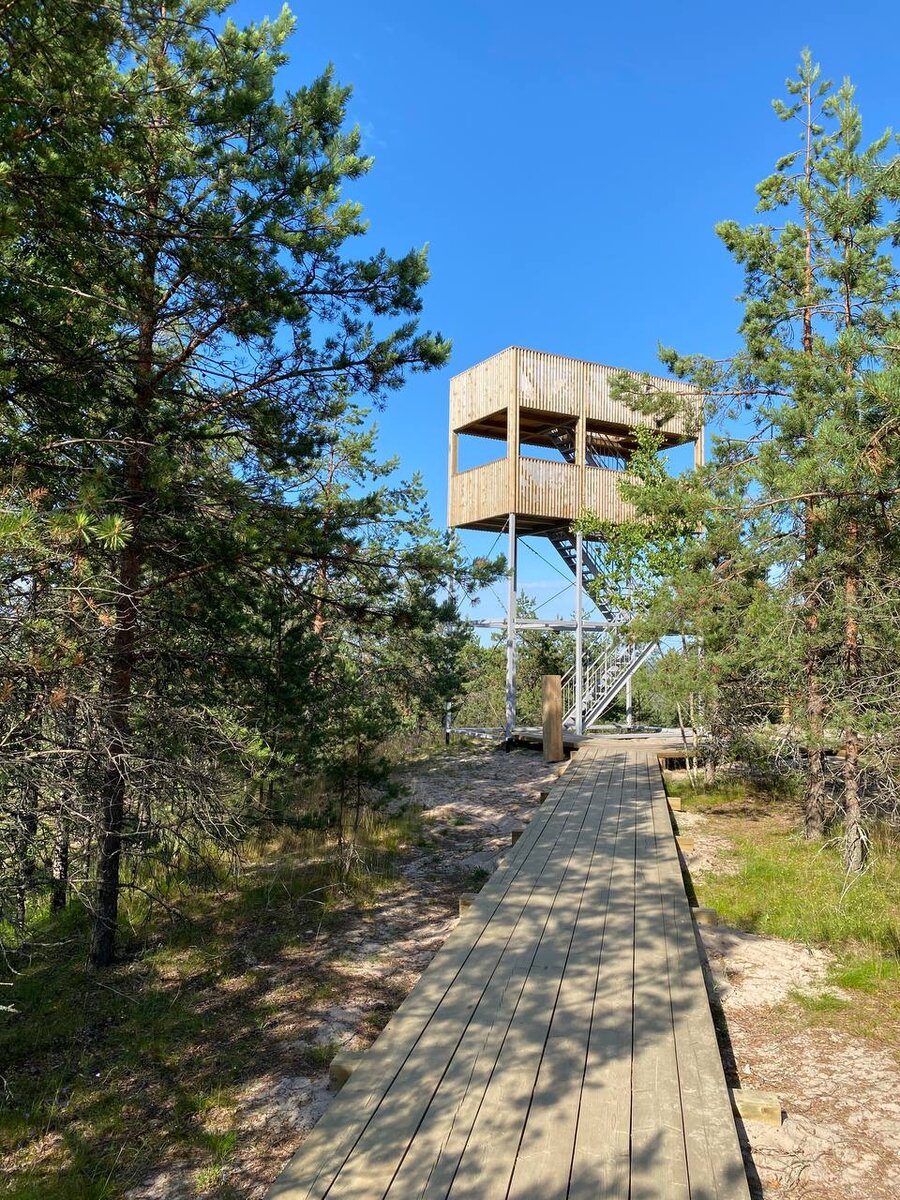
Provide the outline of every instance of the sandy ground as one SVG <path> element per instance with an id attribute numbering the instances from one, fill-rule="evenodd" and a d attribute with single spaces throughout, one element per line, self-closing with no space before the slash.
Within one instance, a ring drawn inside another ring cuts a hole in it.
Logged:
<path id="1" fill-rule="evenodd" d="M 558 768 L 544 764 L 539 753 L 527 749 L 507 753 L 484 744 L 412 765 L 399 777 L 405 792 L 401 803 L 420 805 L 426 814 L 427 844 L 412 847 L 401 866 L 401 885 L 392 896 L 346 923 L 339 934 L 316 939 L 314 948 L 285 952 L 276 962 L 248 964 L 268 977 L 267 1001 L 272 1014 L 265 1031 L 271 1052 L 264 1069 L 238 1096 L 237 1110 L 205 1113 L 206 1128 L 237 1131 L 236 1147 L 212 1179 L 189 1160 L 171 1160 L 127 1193 L 128 1200 L 186 1200 L 203 1196 L 259 1200 L 334 1096 L 328 1086 L 326 1052 L 335 1048 L 367 1048 L 408 993 L 458 921 L 458 895 L 491 873 L 500 854 L 510 846 L 510 831 L 526 822 L 540 803 L 540 793 L 557 778 Z M 321 1003 L 297 1012 L 294 982 L 301 973 L 320 977 L 330 985 Z M 321 1065 L 311 1071 L 308 1065 L 317 1048 L 323 1051 Z"/>
<path id="2" fill-rule="evenodd" d="M 893 1054 L 831 1029 L 810 1026 L 794 997 L 798 994 L 820 995 L 829 989 L 826 980 L 833 958 L 828 952 L 792 942 L 721 927 L 700 927 L 728 1031 L 731 1052 L 724 1055 L 728 1076 L 745 1087 L 778 1095 L 785 1115 L 780 1129 L 755 1121 L 744 1121 L 740 1130 L 755 1197 L 789 1197 L 796 1200 L 895 1200 L 900 1194 L 900 1068 Z M 701 814 L 678 814 L 679 828 L 694 839 L 694 849 L 685 856 L 694 880 L 705 871 L 728 869 L 721 856 L 728 841 L 704 828 L 709 820 Z"/>
<path id="3" fill-rule="evenodd" d="M 268 973 L 272 1015 L 267 1032 L 274 1051 L 263 1072 L 241 1093 L 236 1110 L 221 1113 L 221 1128 L 238 1130 L 237 1146 L 213 1184 L 189 1162 L 170 1162 L 127 1194 L 131 1200 L 169 1200 L 208 1196 L 258 1200 L 331 1101 L 326 1067 L 296 1069 L 298 1060 L 308 1065 L 311 1048 L 369 1046 L 456 924 L 458 896 L 471 872 L 489 873 L 509 841 L 510 830 L 528 819 L 557 772 L 532 751 L 503 752 L 480 746 L 411 767 L 405 774 L 406 798 L 426 810 L 430 844 L 412 848 L 402 868 L 403 886 L 396 894 L 361 916 L 333 940 L 255 968 Z M 900 1195 L 900 1071 L 894 1058 L 855 1039 L 803 1024 L 793 993 L 822 993 L 830 960 L 826 953 L 788 942 L 720 927 L 702 931 L 732 1046 L 724 1055 L 728 1077 L 744 1086 L 777 1093 L 787 1114 L 779 1129 L 749 1121 L 740 1128 L 754 1196 L 766 1200 L 896 1200 Z M 705 828 L 706 817 L 679 813 L 679 826 L 695 840 L 687 861 L 693 876 L 723 868 L 727 840 Z M 297 1013 L 292 984 L 300 972 L 325 972 L 338 985 L 321 1004 Z M 215 1129 L 215 1112 L 206 1121 Z"/>

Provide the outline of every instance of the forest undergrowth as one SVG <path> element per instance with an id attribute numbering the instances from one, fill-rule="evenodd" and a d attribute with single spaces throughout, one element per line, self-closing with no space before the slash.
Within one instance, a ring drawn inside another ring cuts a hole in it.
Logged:
<path id="1" fill-rule="evenodd" d="M 886 824 L 874 824 L 869 828 L 870 852 L 864 873 L 848 877 L 842 860 L 840 815 L 836 814 L 819 842 L 803 838 L 801 803 L 739 778 L 725 780 L 713 788 L 693 787 L 688 779 L 667 779 L 668 795 L 679 798 L 684 812 L 704 814 L 709 832 L 727 842 L 720 869 L 691 878 L 699 905 L 715 909 L 723 923 L 738 929 L 828 949 L 835 957 L 825 988 L 819 995 L 795 997 L 812 1022 L 841 1029 L 893 1050 L 900 1057 L 900 833 Z"/>
<path id="2" fill-rule="evenodd" d="M 261 831 L 245 845 L 239 872 L 222 860 L 216 877 L 171 872 L 164 884 L 168 907 L 147 909 L 142 892 L 125 892 L 120 962 L 102 977 L 85 963 L 84 929 L 89 917 L 76 903 L 35 923 L 31 942 L 15 956 L 12 988 L 2 996 L 20 1013 L 0 1029 L 3 1101 L 0 1113 L 0 1193 L 21 1200 L 97 1200 L 118 1195 L 142 1178 L 167 1146 L 205 1163 L 199 1178 L 216 1197 L 233 1194 L 216 1185 L 239 1136 L 228 1122 L 204 1120 L 207 1113 L 228 1113 L 242 1084 L 258 1072 L 267 1055 L 271 964 L 296 959 L 304 965 L 292 975 L 292 1003 L 300 1010 L 340 995 L 340 972 L 333 962 L 312 960 L 306 952 L 403 886 L 396 869 L 399 856 L 424 833 L 419 810 L 406 808 L 394 815 L 365 809 L 354 831 L 274 829 Z M 296 1073 L 326 1065 L 337 1046 L 309 1046 L 292 1064 Z M 368 1017 L 377 1033 L 378 1006 Z"/>

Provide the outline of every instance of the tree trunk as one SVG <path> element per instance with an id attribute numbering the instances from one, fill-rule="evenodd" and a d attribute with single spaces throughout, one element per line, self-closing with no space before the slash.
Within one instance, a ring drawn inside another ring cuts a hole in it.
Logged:
<path id="1" fill-rule="evenodd" d="M 64 721 L 64 747 L 66 751 L 64 774 L 66 781 L 59 805 L 54 833 L 51 866 L 51 911 L 58 912 L 67 906 L 69 895 L 70 850 L 72 819 L 72 809 L 75 802 L 76 789 L 75 776 L 72 764 L 76 740 L 77 715 L 75 702 L 71 697 L 67 700 Z M 74 612 L 74 602 L 70 607 L 70 612 Z"/>
<path id="2" fill-rule="evenodd" d="M 325 627 L 324 602 L 323 598 L 328 584 L 327 567 L 325 561 L 320 561 L 317 566 L 316 573 L 316 591 L 314 596 L 313 613 L 313 633 L 318 637 L 322 637 Z"/>
<path id="3" fill-rule="evenodd" d="M 51 911 L 58 912 L 65 908 L 68 900 L 70 853 L 70 830 L 71 822 L 68 807 L 72 797 L 67 794 L 63 796 L 58 815 L 53 845 L 51 871 L 51 890 L 50 899 Z"/>
<path id="4" fill-rule="evenodd" d="M 697 781 L 695 766 L 696 766 L 696 758 L 691 752 L 688 744 L 682 710 L 680 703 L 676 703 L 676 708 L 682 744 L 684 749 L 686 768 L 690 784 L 693 789 L 696 789 Z"/>
<path id="5" fill-rule="evenodd" d="M 862 814 L 859 783 L 859 759 L 860 741 L 855 731 L 847 730 L 844 741 L 845 757 L 844 772 L 845 794 L 845 824 L 844 855 L 846 871 L 853 873 L 861 871 L 865 865 L 866 853 L 866 839 L 862 821 Z"/>
<path id="6" fill-rule="evenodd" d="M 807 718 L 810 744 L 808 748 L 804 813 L 804 832 L 807 839 L 820 838 L 824 831 L 825 816 L 824 727 L 824 706 L 818 679 L 818 654 L 807 652 L 806 673 L 808 694 L 807 705 Z"/>
<path id="7" fill-rule="evenodd" d="M 142 571 L 141 525 L 146 503 L 148 456 L 153 439 L 146 426 L 154 394 L 154 343 L 157 314 L 156 285 L 158 242 L 151 236 L 143 257 L 141 273 L 143 294 L 137 321 L 138 333 L 129 447 L 124 460 L 125 513 L 130 529 L 129 539 L 120 553 L 115 632 L 110 657 L 107 698 L 108 739 L 105 758 L 108 765 L 101 790 L 95 906 L 89 961 L 95 969 L 109 965 L 115 958 L 122 842 L 124 823 L 133 680 L 138 628 L 138 592 Z M 145 199 L 146 212 L 155 219 L 159 194 L 155 182 L 150 184 Z"/>
<path id="8" fill-rule="evenodd" d="M 704 786 L 711 787 L 715 786 L 717 779 L 717 767 L 715 755 L 713 750 L 709 748 L 706 753 L 704 764 Z"/>
<path id="9" fill-rule="evenodd" d="M 807 839 L 820 838 L 824 832 L 825 814 L 824 733 L 824 703 L 819 680 L 820 657 L 817 641 L 819 625 L 819 599 L 814 580 L 807 580 L 805 625 L 807 636 L 804 663 L 807 691 L 807 720 L 809 735 L 804 810 L 804 832 Z M 812 355 L 814 350 L 813 327 L 813 215 L 809 199 L 804 204 L 804 235 L 805 249 L 803 326 L 802 341 L 804 353 Z M 804 172 L 808 198 L 811 192 L 813 171 L 813 103 L 812 84 L 807 84 L 805 91 L 805 141 Z M 808 567 L 818 555 L 817 529 L 818 513 L 813 505 L 807 505 L 804 517 L 804 556 Z"/>
<path id="10" fill-rule="evenodd" d="M 113 644 L 108 702 L 109 706 L 110 734 L 106 752 L 108 766 L 103 783 L 100 801 L 100 825 L 98 841 L 97 884 L 89 962 L 95 968 L 107 967 L 115 958 L 122 837 L 124 821 L 130 710 L 136 630 L 136 607 L 134 595 L 139 573 L 137 553 L 132 542 L 124 551 L 117 614 L 117 632 Z"/>
<path id="11" fill-rule="evenodd" d="M 819 626 L 819 599 L 815 581 L 808 581 L 805 605 L 805 623 L 807 638 L 804 656 L 804 663 L 807 691 L 807 721 L 809 734 L 804 811 L 804 832 L 807 839 L 820 838 L 824 831 L 825 813 L 824 734 L 824 703 L 819 680 L 819 650 L 817 642 Z M 805 557 L 807 565 L 813 562 L 818 552 L 816 536 L 816 513 L 808 507 L 805 519 Z"/>
<path id="12" fill-rule="evenodd" d="M 16 885 L 16 909 L 15 920 L 19 936 L 25 938 L 28 899 L 34 889 L 36 869 L 35 844 L 38 828 L 39 794 L 32 774 L 37 760 L 31 756 L 30 751 L 39 749 L 42 738 L 42 702 L 40 684 L 36 673 L 29 673 L 24 700 L 24 733 L 19 746 L 24 777 L 19 795 L 18 805 L 14 812 L 14 865 Z M 31 579 L 27 609 L 32 621 L 38 617 L 41 580 L 39 571 Z"/>
<path id="13" fill-rule="evenodd" d="M 859 577 L 856 562 L 859 529 L 857 519 L 851 518 L 848 524 L 848 568 L 845 580 L 845 598 L 846 606 L 845 629 L 846 679 L 850 717 L 844 735 L 844 783 L 845 829 L 844 855 L 847 872 L 860 872 L 865 864 L 866 840 L 863 827 L 859 780 L 859 763 L 860 739 L 855 720 L 859 704 L 858 688 L 861 671 L 858 614 Z"/>
<path id="14" fill-rule="evenodd" d="M 143 353 L 139 368 L 133 447 L 126 461 L 127 514 L 131 531 L 130 538 L 120 554 L 118 593 L 116 608 L 116 631 L 111 649 L 107 695 L 107 715 L 109 734 L 105 757 L 108 765 L 101 790 L 97 864 L 97 884 L 89 962 L 95 969 L 109 965 L 115 956 L 122 840 L 124 822 L 133 676 L 136 656 L 138 601 L 137 594 L 141 576 L 140 528 L 147 466 L 147 442 L 143 434 L 142 419 L 147 407 L 151 365 L 152 339 L 146 331 L 143 338 Z"/>
<path id="15" fill-rule="evenodd" d="M 38 826 L 38 794 L 35 786 L 28 781 L 23 788 L 19 809 L 16 818 L 16 858 L 17 870 L 16 921 L 20 938 L 25 936 L 27 920 L 27 905 L 28 899 L 33 890 L 36 870 L 34 845 Z"/>

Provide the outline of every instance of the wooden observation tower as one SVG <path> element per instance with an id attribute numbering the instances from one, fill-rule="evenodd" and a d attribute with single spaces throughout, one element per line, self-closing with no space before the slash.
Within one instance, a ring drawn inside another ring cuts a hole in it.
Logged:
<path id="1" fill-rule="evenodd" d="M 516 635 L 523 628 L 572 629 L 576 636 L 576 662 L 563 680 L 564 722 L 579 735 L 599 718 L 624 688 L 630 700 L 630 684 L 636 670 L 653 654 L 656 646 L 633 644 L 618 631 L 630 618 L 624 597 L 622 608 L 599 607 L 602 621 L 584 620 L 584 588 L 601 575 L 602 566 L 588 539 L 572 530 L 572 523 L 588 511 L 608 521 L 626 521 L 630 511 L 619 495 L 618 484 L 636 447 L 634 428 L 647 425 L 661 432 L 664 449 L 693 441 L 695 464 L 702 462 L 702 430 L 682 412 L 662 422 L 635 412 L 610 396 L 610 380 L 622 371 L 594 363 L 512 346 L 452 378 L 450 393 L 449 526 L 507 534 L 509 571 L 506 621 L 481 623 L 507 626 L 506 738 L 510 738 L 516 723 Z M 540 536 L 552 544 L 575 579 L 575 612 L 573 621 L 517 620 L 517 539 L 523 536 Z M 458 470 L 460 435 L 499 442 L 497 458 L 470 469 Z M 685 385 L 674 380 L 626 372 L 656 390 L 684 396 Z M 585 652 L 585 632 L 594 634 L 589 651 Z"/>

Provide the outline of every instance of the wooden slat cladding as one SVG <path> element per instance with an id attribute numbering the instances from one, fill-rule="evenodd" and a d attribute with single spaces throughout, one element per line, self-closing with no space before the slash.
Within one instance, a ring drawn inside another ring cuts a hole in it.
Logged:
<path id="1" fill-rule="evenodd" d="M 617 375 L 626 374 L 637 380 L 642 378 L 641 373 L 621 370 L 599 364 L 522 348 L 519 352 L 519 362 L 517 396 L 520 407 L 543 409 L 574 416 L 582 415 L 588 419 L 619 427 L 630 428 L 644 425 L 657 427 L 665 433 L 689 439 L 693 434 L 683 413 L 657 425 L 656 420 L 635 412 L 628 406 L 612 399 L 610 393 L 610 381 Z M 653 388 L 675 396 L 685 391 L 685 385 L 679 381 L 657 376 L 647 376 Z M 699 405 L 700 394 L 691 388 L 694 392 Z"/>
<path id="2" fill-rule="evenodd" d="M 448 524 L 452 527 L 469 525 L 508 512 L 508 483 L 509 473 L 508 460 L 504 458 L 471 469 L 452 476 L 450 481 L 449 512 Z"/>
<path id="3" fill-rule="evenodd" d="M 614 376 L 624 373 L 638 380 L 642 374 L 590 362 L 523 348 L 511 347 L 459 374 L 451 380 L 451 428 L 461 430 L 518 402 L 520 408 L 551 412 L 560 416 L 581 417 L 626 430 L 642 425 L 657 427 L 676 440 L 690 440 L 694 433 L 682 412 L 658 425 L 655 419 L 643 416 L 610 397 L 610 382 Z M 653 387 L 674 396 L 693 391 L 699 407 L 701 394 L 679 381 L 659 376 L 646 376 Z"/>
<path id="4" fill-rule="evenodd" d="M 519 361 L 517 395 L 521 407 L 546 410 L 565 415 L 578 416 L 581 411 L 585 364 L 575 360 L 531 350 L 522 349 L 519 353 Z"/>
<path id="5" fill-rule="evenodd" d="M 642 416 L 611 397 L 610 388 L 617 369 L 590 362 L 512 346 L 463 372 L 451 381 L 449 489 L 449 525 L 495 530 L 503 529 L 509 513 L 514 512 L 530 523 L 521 532 L 545 532 L 559 522 L 571 522 L 587 511 L 612 522 L 626 521 L 634 514 L 618 495 L 619 472 L 586 464 L 586 443 L 601 444 L 604 430 L 615 446 L 634 449 L 628 432 L 638 426 L 659 428 L 668 447 L 695 439 L 689 413 L 681 411 L 664 423 Z M 457 437 L 460 432 L 506 441 L 505 458 L 462 473 L 457 473 Z M 522 444 L 560 449 L 560 427 L 567 429 L 571 461 L 540 459 L 521 454 Z M 661 391 L 676 395 L 686 387 L 678 381 L 654 376 L 648 382 Z M 699 409 L 702 396 L 692 388 Z M 635 372 L 626 372 L 636 380 L 643 377 Z"/>
<path id="6" fill-rule="evenodd" d="M 513 370 L 515 351 L 509 348 L 481 362 L 451 379 L 450 384 L 451 412 L 451 428 L 460 429 L 486 417 L 508 409 L 513 391 Z"/>
<path id="7" fill-rule="evenodd" d="M 570 520 L 577 517 L 579 470 L 573 464 L 524 458 L 519 459 L 519 512 L 526 515 L 549 517 Z"/>
<path id="8" fill-rule="evenodd" d="M 612 521 L 628 520 L 634 510 L 619 497 L 618 485 L 623 476 L 621 472 L 597 467 L 578 468 L 575 464 L 524 458 L 519 458 L 519 490 L 516 510 L 520 515 L 545 518 L 566 522 L 576 520 L 585 510 Z M 503 459 L 451 476 L 450 483 L 449 521 L 451 527 L 478 524 L 506 514 L 508 502 L 508 460 Z"/>
<path id="9" fill-rule="evenodd" d="M 610 521 L 623 522 L 631 519 L 634 515 L 634 507 L 623 500 L 619 494 L 619 484 L 623 477 L 621 472 L 613 470 L 587 466 L 584 471 L 584 495 L 576 517 L 586 511 Z"/>

